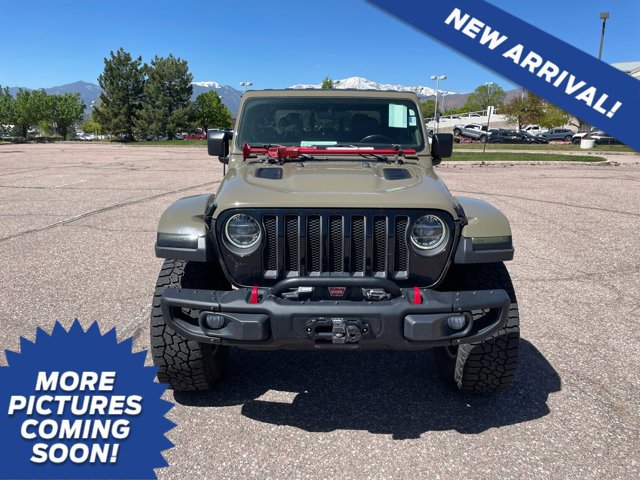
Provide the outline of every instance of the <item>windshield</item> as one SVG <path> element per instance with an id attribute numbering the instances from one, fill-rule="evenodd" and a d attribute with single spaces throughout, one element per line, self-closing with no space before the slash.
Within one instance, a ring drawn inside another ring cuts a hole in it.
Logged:
<path id="1" fill-rule="evenodd" d="M 248 99 L 244 106 L 236 137 L 236 143 L 239 147 L 246 142 L 251 145 L 275 145 L 309 147 L 362 145 L 367 146 L 383 146 L 400 145 L 404 148 L 419 150 L 424 149 L 424 139 L 415 103 L 407 100 L 365 98 L 272 97 Z"/>

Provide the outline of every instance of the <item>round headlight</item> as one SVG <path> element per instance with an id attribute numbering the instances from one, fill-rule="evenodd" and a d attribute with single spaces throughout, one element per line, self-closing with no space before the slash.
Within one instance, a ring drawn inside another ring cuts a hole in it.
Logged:
<path id="1" fill-rule="evenodd" d="M 436 248 L 442 244 L 446 236 L 446 226 L 442 220 L 437 216 L 433 215 L 426 215 L 416 220 L 411 229 L 410 238 L 414 246 L 422 250 L 431 250 Z"/>
<path id="2" fill-rule="evenodd" d="M 255 246 L 261 237 L 261 230 L 257 221 L 249 215 L 243 214 L 235 214 L 226 222 L 225 229 L 226 238 L 234 247 L 246 249 Z"/>

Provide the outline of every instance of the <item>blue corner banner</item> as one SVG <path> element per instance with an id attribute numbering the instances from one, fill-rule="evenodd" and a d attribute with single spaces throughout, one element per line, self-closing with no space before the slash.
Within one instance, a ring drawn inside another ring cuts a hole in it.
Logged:
<path id="1" fill-rule="evenodd" d="M 640 81 L 553 36 L 482 0 L 366 0 L 370 3 L 408 23 L 419 30 L 487 67 L 509 80 L 529 90 L 573 115 L 616 137 L 633 148 L 640 151 L 640 137 L 637 132 L 636 118 L 640 110 Z"/>
<path id="2" fill-rule="evenodd" d="M 20 338 L 20 353 L 6 350 L 7 366 L 0 367 L 0 431 L 3 437 L 0 452 L 0 478 L 60 479 L 155 478 L 154 469 L 168 465 L 161 452 L 174 445 L 164 436 L 175 425 L 164 417 L 173 405 L 161 398 L 167 386 L 153 381 L 158 368 L 145 366 L 146 351 L 132 353 L 132 338 L 117 342 L 115 328 L 102 335 L 95 321 L 85 332 L 77 319 L 67 332 L 60 323 L 56 323 L 51 335 L 38 328 L 35 342 Z"/>

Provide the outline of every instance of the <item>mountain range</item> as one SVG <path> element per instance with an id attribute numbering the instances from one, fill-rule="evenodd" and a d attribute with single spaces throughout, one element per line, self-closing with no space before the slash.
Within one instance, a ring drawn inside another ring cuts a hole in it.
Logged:
<path id="1" fill-rule="evenodd" d="M 356 76 L 343 79 L 334 80 L 334 89 L 380 90 L 392 90 L 410 92 L 414 92 L 422 99 L 434 97 L 436 92 L 434 88 L 423 86 L 407 86 L 399 84 L 384 84 Z M 221 85 L 214 81 L 198 81 L 193 83 L 193 98 L 204 92 L 215 90 L 221 97 L 223 102 L 235 117 L 239 108 L 242 92 L 228 85 Z M 87 108 L 89 114 L 92 103 L 99 98 L 101 90 L 98 84 L 82 81 L 76 82 L 44 89 L 47 94 L 79 93 Z M 444 95 L 444 100 L 447 108 L 454 108 L 464 105 L 468 94 L 440 90 L 440 95 Z M 291 89 L 316 89 L 321 88 L 321 84 L 298 84 L 287 87 Z M 18 91 L 19 87 L 10 87 L 9 91 L 13 96 Z M 512 92 L 507 92 L 508 99 Z"/>
<path id="2" fill-rule="evenodd" d="M 388 90 L 408 92 L 415 92 L 419 97 L 424 98 L 435 96 L 436 89 L 425 86 L 406 86 L 398 84 L 384 84 L 369 80 L 365 78 L 356 76 L 338 80 L 333 80 L 333 85 L 335 89 L 377 90 Z M 316 89 L 321 88 L 321 84 L 298 84 L 288 87 L 292 89 Z M 439 94 L 453 95 L 457 92 L 439 90 Z"/>

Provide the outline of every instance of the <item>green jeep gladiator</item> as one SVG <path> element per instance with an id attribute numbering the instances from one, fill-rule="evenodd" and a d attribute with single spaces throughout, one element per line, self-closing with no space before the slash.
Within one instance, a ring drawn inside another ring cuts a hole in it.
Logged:
<path id="1" fill-rule="evenodd" d="M 353 349 L 434 350 L 435 363 L 443 379 L 454 389 L 465 392 L 496 392 L 505 389 L 513 380 L 518 361 L 519 327 L 518 307 L 512 283 L 504 263 L 514 257 L 510 224 L 503 214 L 485 201 L 452 195 L 432 168 L 452 153 L 453 140 L 451 134 L 437 134 L 428 141 L 416 94 L 397 92 L 332 90 L 275 90 L 244 93 L 235 131 L 207 131 L 208 153 L 219 158 L 227 170 L 217 192 L 179 199 L 165 211 L 159 222 L 155 255 L 165 259 L 156 286 L 151 317 L 151 346 L 159 380 L 178 390 L 204 390 L 216 385 L 224 371 L 229 346 L 250 349 Z"/>

